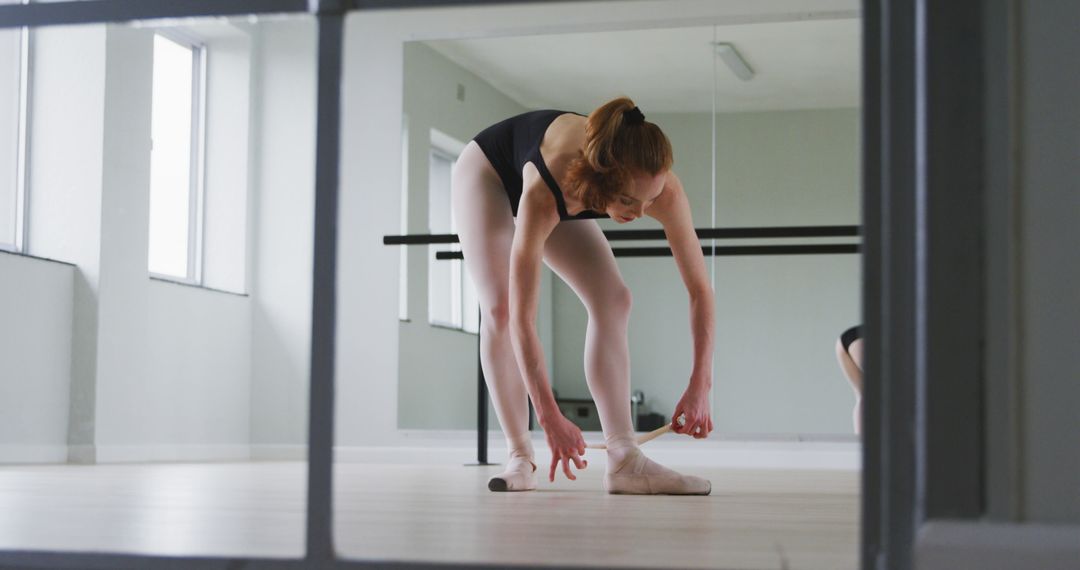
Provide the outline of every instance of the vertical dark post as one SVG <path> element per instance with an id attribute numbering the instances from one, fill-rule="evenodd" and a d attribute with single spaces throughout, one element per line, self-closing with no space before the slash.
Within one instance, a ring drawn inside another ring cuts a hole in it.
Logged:
<path id="1" fill-rule="evenodd" d="M 883 402 L 878 381 L 880 374 L 877 369 L 879 347 L 882 341 L 878 314 L 881 306 L 881 224 L 883 92 L 882 50 L 884 13 L 881 0 L 864 0 L 862 14 L 862 174 L 863 280 L 862 284 L 864 329 L 866 336 L 864 347 L 864 372 L 865 380 L 862 458 L 862 497 L 860 567 L 866 570 L 878 570 L 878 560 L 883 557 L 884 509 L 882 461 L 884 454 L 881 447 L 881 424 L 883 415 Z"/>
<path id="2" fill-rule="evenodd" d="M 865 388 L 862 567 L 877 570 L 911 569 L 915 529 L 921 516 L 917 510 L 916 411 L 916 379 L 919 340 L 920 250 L 917 201 L 922 182 L 923 120 L 925 108 L 920 76 L 925 49 L 923 15 L 928 3 L 893 0 L 865 0 L 863 13 L 864 29 L 863 120 L 864 136 L 863 177 L 864 215 L 864 260 Z"/>
<path id="3" fill-rule="evenodd" d="M 334 404 L 334 372 L 335 358 L 337 230 L 339 182 L 340 102 L 343 27 L 344 11 L 338 3 L 312 1 L 311 8 L 318 20 L 316 160 L 311 359 L 309 422 L 307 516 L 306 535 L 306 558 L 310 561 L 328 561 L 334 559 L 332 528 L 332 487 Z"/>
<path id="4" fill-rule="evenodd" d="M 477 356 L 478 408 L 477 409 L 477 461 L 479 465 L 488 465 L 488 416 L 487 412 L 488 408 L 488 396 L 484 374 L 482 369 L 480 338 L 478 333 Z M 478 317 L 478 324 L 482 316 L 482 312 Z"/>
<path id="5" fill-rule="evenodd" d="M 983 439 L 983 373 L 985 270 L 983 260 L 985 228 L 984 131 L 984 55 L 983 50 L 984 0 L 961 0 L 944 3 L 926 2 L 925 24 L 926 60 L 922 78 L 925 101 L 924 170 L 921 174 L 919 226 L 925 236 L 921 264 L 923 294 L 917 307 L 924 328 L 919 344 L 921 369 L 915 379 L 919 397 L 916 404 L 918 427 L 918 488 L 924 518 L 977 518 L 983 514 L 985 493 Z"/>

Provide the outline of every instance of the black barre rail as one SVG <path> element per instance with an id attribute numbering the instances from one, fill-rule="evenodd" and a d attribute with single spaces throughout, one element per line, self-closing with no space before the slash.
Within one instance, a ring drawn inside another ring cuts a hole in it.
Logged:
<path id="1" fill-rule="evenodd" d="M 774 245 L 752 246 L 703 246 L 702 251 L 705 256 L 738 256 L 783 255 L 831 254 L 850 254 L 859 252 L 859 244 L 815 244 L 811 245 Z M 615 257 L 669 257 L 673 255 L 671 249 L 666 247 L 642 247 L 638 248 L 612 248 Z M 444 260 L 463 259 L 463 254 L 459 251 L 441 251 L 436 253 L 436 260 Z"/>
<path id="2" fill-rule="evenodd" d="M 700 239 L 744 239 L 769 238 L 860 237 L 861 227 L 852 225 L 839 225 L 837 226 L 785 226 L 763 227 L 699 228 L 695 230 Z M 384 245 L 423 245 L 459 243 L 457 234 L 412 234 L 410 235 L 390 235 L 383 238 Z M 663 230 L 604 230 L 604 235 L 610 241 L 667 239 Z"/>

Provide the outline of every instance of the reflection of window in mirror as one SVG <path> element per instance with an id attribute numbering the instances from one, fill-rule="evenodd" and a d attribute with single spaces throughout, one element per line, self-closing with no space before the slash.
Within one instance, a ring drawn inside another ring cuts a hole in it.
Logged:
<path id="1" fill-rule="evenodd" d="M 23 251 L 23 226 L 25 218 L 25 143 L 26 137 L 29 31 L 24 29 L 0 29 L 0 250 Z"/>
<path id="2" fill-rule="evenodd" d="M 460 260 L 448 261 L 435 259 L 435 252 L 446 249 L 441 246 L 431 246 L 429 262 L 429 320 L 430 324 L 478 334 L 478 305 L 476 294 Z M 431 147 L 429 153 L 429 232 L 433 234 L 447 234 L 456 233 L 452 212 L 450 195 L 452 170 L 464 145 L 445 134 L 433 129 L 431 135 Z"/>

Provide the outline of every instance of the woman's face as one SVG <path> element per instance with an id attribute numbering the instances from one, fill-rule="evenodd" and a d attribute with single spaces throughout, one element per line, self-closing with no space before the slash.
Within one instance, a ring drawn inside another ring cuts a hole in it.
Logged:
<path id="1" fill-rule="evenodd" d="M 633 176 L 630 183 L 620 192 L 615 195 L 608 203 L 605 211 L 612 219 L 619 223 L 627 223 L 643 216 L 647 210 L 663 191 L 667 172 L 663 172 L 655 175 L 642 173 Z"/>

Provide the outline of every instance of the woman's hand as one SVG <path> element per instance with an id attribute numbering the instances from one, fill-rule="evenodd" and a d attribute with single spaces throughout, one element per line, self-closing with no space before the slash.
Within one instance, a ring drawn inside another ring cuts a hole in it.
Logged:
<path id="1" fill-rule="evenodd" d="M 563 471 L 567 478 L 571 480 L 577 479 L 570 469 L 569 463 L 572 461 L 578 470 L 587 468 L 587 461 L 581 457 L 585 452 L 585 444 L 581 430 L 564 416 L 560 413 L 554 413 L 551 421 L 541 422 L 543 427 L 552 456 L 549 477 L 549 481 L 554 482 L 557 467 L 561 462 Z"/>
<path id="2" fill-rule="evenodd" d="M 686 391 L 675 408 L 671 425 L 674 432 L 691 436 L 698 439 L 703 439 L 713 430 L 707 389 L 698 388 L 692 384 Z M 684 417 L 684 423 L 679 421 L 680 417 Z"/>

